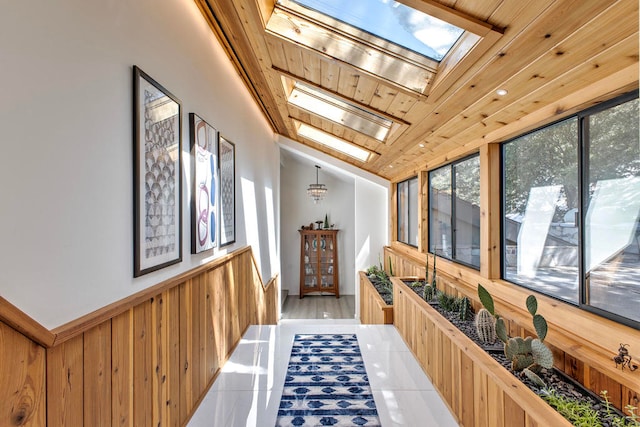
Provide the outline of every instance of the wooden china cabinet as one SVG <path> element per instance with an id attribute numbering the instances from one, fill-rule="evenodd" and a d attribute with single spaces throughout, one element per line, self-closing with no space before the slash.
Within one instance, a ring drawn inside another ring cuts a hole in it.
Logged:
<path id="1" fill-rule="evenodd" d="M 339 230 L 331 229 L 326 229 L 322 230 L 299 230 L 301 237 L 300 282 L 300 298 L 309 293 L 317 292 L 333 294 L 339 299 L 338 249 L 337 251 L 337 234 Z"/>

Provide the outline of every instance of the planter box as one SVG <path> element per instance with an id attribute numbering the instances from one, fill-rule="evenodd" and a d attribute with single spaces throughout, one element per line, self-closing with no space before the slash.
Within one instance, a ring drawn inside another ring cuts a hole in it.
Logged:
<path id="1" fill-rule="evenodd" d="M 365 272 L 359 272 L 360 280 L 360 320 L 362 324 L 393 324 L 394 313 L 393 312 L 393 305 L 387 305 L 383 300 L 367 276 Z"/>
<path id="2" fill-rule="evenodd" d="M 506 426 L 510 427 L 527 426 L 541 426 L 570 427 L 571 424 L 499 363 L 413 292 L 410 288 L 397 278 L 392 278 L 394 293 L 394 324 L 405 341 L 461 426 Z"/>

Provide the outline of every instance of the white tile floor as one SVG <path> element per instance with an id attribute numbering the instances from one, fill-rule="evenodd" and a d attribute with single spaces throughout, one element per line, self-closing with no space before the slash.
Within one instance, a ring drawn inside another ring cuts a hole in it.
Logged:
<path id="1" fill-rule="evenodd" d="M 381 422 L 383 427 L 400 426 L 449 427 L 458 425 L 442 400 L 393 326 L 362 325 L 356 320 L 282 320 L 278 326 L 253 326 L 249 328 L 191 420 L 187 427 L 273 427 L 275 423 L 294 335 L 300 333 L 356 333 Z"/>

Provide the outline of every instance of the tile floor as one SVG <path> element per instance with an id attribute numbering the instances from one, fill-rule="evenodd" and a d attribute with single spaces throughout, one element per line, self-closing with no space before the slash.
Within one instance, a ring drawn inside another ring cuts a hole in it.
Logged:
<path id="1" fill-rule="evenodd" d="M 274 427 L 294 335 L 298 333 L 356 333 L 381 422 L 383 427 L 401 426 L 446 427 L 458 425 L 394 327 L 378 325 L 360 325 L 358 321 L 348 319 L 314 320 L 281 320 L 279 325 L 251 326 L 240 342 L 187 426 L 192 427 Z"/>

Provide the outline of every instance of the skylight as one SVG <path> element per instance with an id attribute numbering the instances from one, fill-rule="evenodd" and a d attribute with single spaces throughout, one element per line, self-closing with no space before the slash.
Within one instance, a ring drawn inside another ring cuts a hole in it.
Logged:
<path id="1" fill-rule="evenodd" d="M 393 0 L 350 0 L 346 2 L 342 0 L 293 0 L 295 3 L 332 17 L 340 21 L 420 54 L 439 62 L 443 59 L 464 32 L 464 30 L 434 17 Z"/>
<path id="2" fill-rule="evenodd" d="M 292 91 L 288 98 L 288 102 L 313 114 L 318 115 L 339 124 L 376 139 L 381 142 L 385 140 L 393 124 L 393 121 L 370 112 L 350 103 L 345 102 L 335 97 L 301 83 L 296 82 Z"/>
<path id="3" fill-rule="evenodd" d="M 363 149 L 340 139 L 332 135 L 313 127 L 303 123 L 299 123 L 298 135 L 335 150 L 361 161 L 364 162 L 368 160 L 371 154 L 368 150 Z"/>

